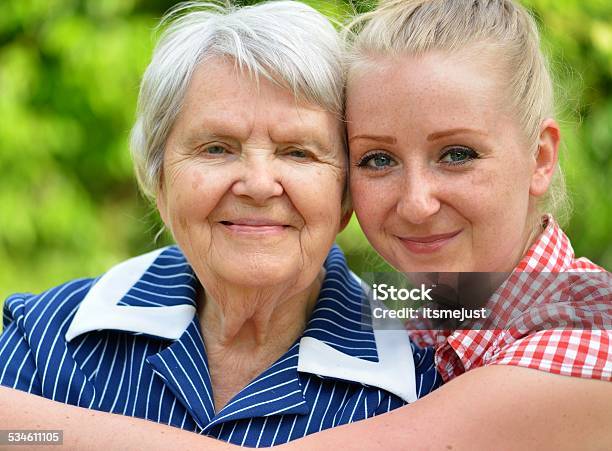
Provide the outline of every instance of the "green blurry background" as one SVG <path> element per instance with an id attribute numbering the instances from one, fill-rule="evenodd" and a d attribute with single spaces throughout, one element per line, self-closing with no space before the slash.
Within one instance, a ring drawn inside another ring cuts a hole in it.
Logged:
<path id="1" fill-rule="evenodd" d="M 149 59 L 153 44 L 152 30 L 161 16 L 176 1 L 160 0 L 3 0 L 0 4 L 0 301 L 15 291 L 37 292 L 72 278 L 97 275 L 116 262 L 167 243 L 168 237 L 153 241 L 160 223 L 137 191 L 127 145 L 128 134 L 134 115 L 139 79 Z M 545 46 L 549 50 L 556 73 L 565 150 L 563 160 L 575 213 L 567 229 L 578 255 L 584 255 L 608 269 L 612 268 L 612 163 L 612 3 L 608 0 L 531 0 L 526 2 L 542 23 Z M 357 272 L 379 268 L 382 264 L 368 246 L 354 219 L 338 240 Z M 352 8 L 341 0 L 307 2 L 329 14 L 342 19 Z M 357 4 L 358 9 L 368 8 L 366 4 Z"/>

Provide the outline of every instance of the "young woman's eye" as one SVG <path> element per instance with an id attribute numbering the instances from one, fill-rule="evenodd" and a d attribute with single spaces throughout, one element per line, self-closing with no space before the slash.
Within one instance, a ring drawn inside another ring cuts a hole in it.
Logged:
<path id="1" fill-rule="evenodd" d="M 358 167 L 361 167 L 378 170 L 384 169 L 397 165 L 396 161 L 390 156 L 385 153 L 380 152 L 376 153 L 370 154 L 364 156 L 357 164 Z"/>
<path id="2" fill-rule="evenodd" d="M 464 164 L 471 161 L 479 158 L 479 154 L 475 151 L 468 147 L 459 146 L 455 146 L 445 150 L 441 157 L 439 161 L 446 164 L 453 166 Z"/>

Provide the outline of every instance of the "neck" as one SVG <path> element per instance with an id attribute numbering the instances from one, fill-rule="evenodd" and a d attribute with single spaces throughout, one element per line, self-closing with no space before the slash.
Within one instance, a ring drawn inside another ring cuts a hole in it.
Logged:
<path id="1" fill-rule="evenodd" d="M 203 338 L 205 343 L 216 411 L 220 409 L 239 391 L 286 352 L 302 333 L 317 300 L 324 274 L 322 270 L 318 277 L 307 287 L 293 294 L 289 288 L 268 287 L 264 289 L 242 290 L 234 286 L 221 289 L 212 286 L 201 298 L 198 314 Z"/>
<path id="2" fill-rule="evenodd" d="M 534 200 L 530 207 L 525 222 L 525 226 L 523 230 L 520 242 L 517 242 L 510 255 L 505 258 L 502 265 L 488 269 L 489 272 L 511 273 L 518 265 L 525 256 L 530 247 L 535 243 L 543 231 L 542 222 L 543 214 L 537 212 Z"/>
<path id="3" fill-rule="evenodd" d="M 543 215 L 535 212 L 529 216 L 529 219 L 526 224 L 525 233 L 524 244 L 522 248 L 518 259 L 516 262 L 515 267 L 523 259 L 529 249 L 537 240 L 544 229 L 542 226 L 542 219 Z"/>
<path id="4" fill-rule="evenodd" d="M 237 347 L 248 346 L 255 348 L 278 342 L 279 338 L 295 340 L 302 332 L 316 302 L 323 277 L 322 272 L 312 283 L 296 293 L 293 287 L 270 287 L 249 289 L 233 286 L 217 286 L 209 288 L 201 297 L 198 314 L 207 346 Z"/>

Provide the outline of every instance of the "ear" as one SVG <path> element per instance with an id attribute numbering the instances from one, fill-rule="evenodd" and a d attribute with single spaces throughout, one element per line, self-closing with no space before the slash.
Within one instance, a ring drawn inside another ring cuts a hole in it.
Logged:
<path id="1" fill-rule="evenodd" d="M 530 185 L 530 194 L 537 197 L 543 195 L 548 190 L 558 162 L 558 151 L 560 140 L 560 130 L 558 125 L 554 119 L 548 118 L 543 121 L 540 127 L 540 132 L 538 146 L 535 156 L 535 166 Z"/>
<path id="2" fill-rule="evenodd" d="M 338 233 L 342 232 L 347 226 L 350 221 L 351 218 L 353 213 L 353 209 L 349 207 L 345 213 L 344 211 L 341 221 Z"/>

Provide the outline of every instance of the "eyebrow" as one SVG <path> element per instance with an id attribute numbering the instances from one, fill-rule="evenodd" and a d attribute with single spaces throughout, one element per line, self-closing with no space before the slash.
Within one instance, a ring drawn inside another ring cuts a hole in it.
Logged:
<path id="1" fill-rule="evenodd" d="M 293 145 L 309 147 L 316 152 L 323 154 L 333 153 L 333 143 L 330 142 L 316 130 L 312 129 L 305 129 L 299 126 L 289 126 L 280 130 L 276 129 L 269 129 L 269 137 L 276 145 Z"/>
<path id="2" fill-rule="evenodd" d="M 474 133 L 483 135 L 487 135 L 486 131 L 481 130 L 466 128 L 453 128 L 455 129 L 450 129 L 432 133 L 427 136 L 427 141 L 432 141 L 449 136 L 462 133 Z"/>
<path id="3" fill-rule="evenodd" d="M 396 144 L 397 140 L 394 137 L 386 135 L 355 135 L 349 138 L 349 142 L 350 142 L 357 139 L 366 139 L 371 140 L 378 141 L 390 144 Z"/>
<path id="4" fill-rule="evenodd" d="M 187 136 L 185 142 L 187 146 L 191 146 L 198 144 L 202 141 L 214 141 L 218 140 L 227 141 L 237 144 L 241 141 L 240 137 L 236 137 L 231 133 L 221 132 L 223 133 L 216 133 L 206 129 L 202 130 L 199 130 Z M 287 139 L 284 137 L 271 137 L 273 143 L 280 145 L 293 145 L 311 147 L 316 152 L 323 154 L 329 154 L 333 153 L 333 147 L 324 145 L 322 141 L 315 136 L 309 136 L 302 139 L 295 140 Z"/>
<path id="5" fill-rule="evenodd" d="M 237 139 L 229 134 L 223 133 L 214 133 L 208 130 L 198 130 L 196 131 L 192 131 L 187 133 L 183 140 L 183 144 L 187 146 L 187 147 L 191 147 L 202 144 L 204 141 L 209 142 L 220 140 L 221 141 L 230 141 L 234 143 L 238 141 Z"/>

